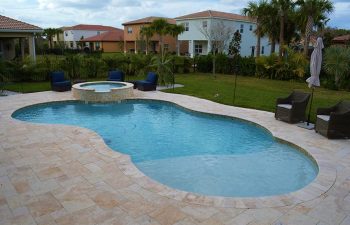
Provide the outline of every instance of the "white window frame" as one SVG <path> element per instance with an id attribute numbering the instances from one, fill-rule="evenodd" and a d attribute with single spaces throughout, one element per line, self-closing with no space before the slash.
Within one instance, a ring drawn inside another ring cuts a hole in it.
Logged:
<path id="1" fill-rule="evenodd" d="M 244 24 L 241 24 L 240 27 L 240 33 L 244 33 Z"/>
<path id="2" fill-rule="evenodd" d="M 202 21 L 202 27 L 203 29 L 207 29 L 208 25 L 208 21 Z"/>
<path id="3" fill-rule="evenodd" d="M 185 31 L 189 31 L 189 22 L 185 22 L 181 24 L 184 26 L 185 30 Z"/>
<path id="4" fill-rule="evenodd" d="M 201 55 L 203 52 L 203 45 L 201 44 L 195 44 L 195 50 L 194 48 L 195 54 L 196 55 Z"/>
<path id="5" fill-rule="evenodd" d="M 132 34 L 133 30 L 132 27 L 127 27 L 127 32 L 128 34 Z"/>

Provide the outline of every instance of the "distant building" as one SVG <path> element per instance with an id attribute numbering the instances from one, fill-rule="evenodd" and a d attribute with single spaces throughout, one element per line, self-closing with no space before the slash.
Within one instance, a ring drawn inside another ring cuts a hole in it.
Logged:
<path id="1" fill-rule="evenodd" d="M 100 50 L 104 52 L 123 52 L 124 50 L 124 31 L 120 29 L 116 29 L 114 30 L 108 31 L 94 36 L 82 39 L 81 42 L 86 43 L 88 44 L 84 44 L 89 50 L 96 51 Z"/>
<path id="2" fill-rule="evenodd" d="M 131 52 L 136 53 L 141 52 L 145 52 L 146 48 L 145 39 L 140 33 L 141 28 L 145 26 L 149 26 L 154 20 L 162 18 L 162 17 L 148 17 L 140 19 L 123 23 L 124 29 L 124 52 Z M 176 38 L 170 35 L 167 35 L 163 38 L 164 48 L 167 52 L 176 52 Z M 160 52 L 159 37 L 158 35 L 154 35 L 150 38 L 150 42 L 148 48 L 150 52 Z M 179 42 L 180 46 L 180 53 L 184 53 L 187 52 L 187 42 Z M 172 24 L 176 24 L 176 20 L 168 18 L 163 18 L 167 20 L 168 23 Z"/>
<path id="3" fill-rule="evenodd" d="M 63 32 L 59 37 L 59 40 L 63 42 L 65 47 L 71 49 L 76 49 L 83 48 L 86 46 L 81 46 L 77 44 L 81 42 L 81 40 L 98 35 L 99 35 L 106 32 L 116 30 L 117 28 L 109 26 L 95 25 L 80 24 L 75 26 L 69 27 L 64 27 L 62 28 Z M 53 39 L 53 41 L 57 41 L 57 34 Z M 85 44 L 89 45 L 89 44 L 85 42 Z M 63 37 L 63 39 L 60 38 L 61 37 Z"/>
<path id="4" fill-rule="evenodd" d="M 332 43 L 333 44 L 337 45 L 350 46 L 350 34 L 346 34 L 348 35 L 344 35 L 333 38 Z"/>
<path id="5" fill-rule="evenodd" d="M 199 12 L 175 18 L 177 24 L 183 24 L 186 31 L 179 36 L 179 40 L 185 41 L 189 41 L 188 51 L 191 57 L 198 55 L 206 55 L 212 50 L 208 38 L 201 31 L 201 29 L 209 29 L 216 24 L 222 22 L 225 26 L 233 29 L 233 31 L 239 30 L 242 37 L 240 52 L 241 56 L 255 56 L 256 52 L 256 48 L 257 38 L 254 32 L 256 28 L 256 21 L 249 17 L 230 13 L 208 10 L 207 11 Z M 261 55 L 269 55 L 271 50 L 271 46 L 267 37 L 261 37 Z M 224 50 L 227 54 L 228 49 Z M 276 45 L 276 50 L 278 50 L 278 46 Z"/>
<path id="6" fill-rule="evenodd" d="M 27 41 L 29 48 L 29 56 L 30 54 L 35 61 L 36 56 L 35 43 L 35 38 L 36 34 L 43 32 L 43 29 L 37 26 L 33 25 L 23 22 L 4 16 L 0 15 L 0 58 L 8 60 L 14 59 L 16 55 L 15 46 L 17 40 L 19 44 L 21 51 L 21 56 L 24 57 L 25 53 L 25 46 Z"/>

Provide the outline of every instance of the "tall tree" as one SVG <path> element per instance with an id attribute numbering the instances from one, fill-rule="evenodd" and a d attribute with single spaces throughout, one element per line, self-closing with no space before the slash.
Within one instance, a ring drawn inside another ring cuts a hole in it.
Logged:
<path id="1" fill-rule="evenodd" d="M 225 25 L 223 21 L 219 21 L 221 22 L 211 23 L 209 27 L 203 28 L 203 27 L 199 29 L 200 31 L 208 41 L 211 47 L 211 49 L 210 49 L 213 54 L 212 60 L 213 64 L 213 76 L 216 77 L 216 54 L 218 53 L 222 53 L 226 48 L 229 43 L 228 43 L 233 34 L 233 29 L 230 27 Z M 208 45 L 208 49 L 209 51 L 209 47 Z"/>
<path id="2" fill-rule="evenodd" d="M 260 0 L 258 3 L 254 2 L 248 2 L 248 6 L 242 10 L 243 14 L 251 17 L 256 19 L 257 29 L 256 27 L 255 33 L 257 36 L 256 52 L 256 56 L 259 57 L 260 55 L 261 42 L 261 38 L 263 35 L 263 22 L 268 12 L 266 11 L 268 6 L 268 2 L 265 0 Z"/>
<path id="3" fill-rule="evenodd" d="M 164 59 L 164 46 L 163 39 L 165 35 L 169 34 L 169 27 L 170 25 L 167 20 L 163 18 L 160 18 L 153 21 L 150 26 L 154 33 L 158 35 L 159 39 L 160 51 L 162 59 Z"/>
<path id="4" fill-rule="evenodd" d="M 53 46 L 52 47 L 52 42 L 53 36 L 55 36 L 57 32 L 57 29 L 53 28 L 47 28 L 45 29 L 44 30 L 43 35 L 46 36 L 47 40 L 48 38 L 49 45 L 50 50 Z"/>
<path id="5" fill-rule="evenodd" d="M 185 31 L 185 27 L 183 25 L 171 24 L 170 24 L 168 28 L 168 33 L 176 39 L 176 49 L 177 55 L 180 55 L 180 44 L 178 40 L 178 35 L 179 35 Z"/>
<path id="6" fill-rule="evenodd" d="M 154 35 L 154 31 L 153 31 L 152 27 L 148 26 L 145 26 L 141 28 L 140 34 L 145 37 L 146 47 L 146 55 L 148 55 L 149 46 L 149 42 L 153 35 Z"/>
<path id="7" fill-rule="evenodd" d="M 240 51 L 241 37 L 241 35 L 238 29 L 234 34 L 231 41 L 229 45 L 229 55 L 233 56 L 235 57 L 239 55 Z"/>
<path id="8" fill-rule="evenodd" d="M 284 43 L 285 29 L 286 22 L 288 19 L 288 15 L 291 13 L 289 12 L 294 10 L 294 8 L 295 4 L 291 1 L 293 0 L 272 0 L 272 5 L 273 3 L 274 7 L 278 8 L 280 22 L 279 41 L 279 56 L 281 60 L 281 58 L 283 54 L 283 50 L 285 42 Z"/>
<path id="9" fill-rule="evenodd" d="M 279 16 L 278 12 L 279 12 L 278 8 L 273 4 L 267 4 L 266 7 L 266 11 L 269 13 L 266 13 L 262 22 L 262 27 L 263 33 L 265 33 L 269 37 L 271 44 L 271 50 L 270 54 L 275 53 L 275 46 L 279 39 L 280 24 Z"/>
<path id="10" fill-rule="evenodd" d="M 55 31 L 56 31 L 55 36 L 56 34 L 58 44 L 61 46 L 60 39 L 60 34 L 64 33 L 62 32 L 64 31 L 60 28 L 56 28 Z"/>
<path id="11" fill-rule="evenodd" d="M 299 5 L 298 11 L 300 14 L 301 22 L 301 26 L 306 27 L 302 30 L 304 30 L 304 54 L 307 55 L 308 53 L 308 49 L 310 38 L 310 36 L 314 26 L 317 25 L 322 27 L 323 22 L 328 20 L 327 19 L 326 13 L 327 14 L 331 13 L 334 9 L 333 3 L 329 0 L 298 0 L 296 5 Z"/>

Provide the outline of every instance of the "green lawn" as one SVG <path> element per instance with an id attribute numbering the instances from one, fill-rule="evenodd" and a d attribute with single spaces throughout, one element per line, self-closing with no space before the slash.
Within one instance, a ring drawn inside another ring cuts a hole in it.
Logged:
<path id="1" fill-rule="evenodd" d="M 293 90 L 301 90 L 307 92 L 311 92 L 306 83 L 289 81 L 280 81 L 238 76 L 237 83 L 236 99 L 233 105 L 234 76 L 230 75 L 217 75 L 216 79 L 210 74 L 200 74 L 184 74 L 176 75 L 176 82 L 185 85 L 185 87 L 175 89 L 174 93 L 189 95 L 207 99 L 224 104 L 269 111 L 273 112 L 275 107 L 275 102 L 277 97 L 283 97 L 288 95 Z M 314 100 L 312 112 L 312 120 L 315 120 L 315 112 L 317 107 L 327 107 L 334 104 L 343 99 L 350 100 L 350 92 L 329 90 L 322 88 L 316 88 L 314 96 Z M 50 82 L 28 82 L 26 83 L 19 83 L 9 84 L 5 86 L 5 89 L 25 93 L 51 90 L 50 89 Z M 172 89 L 164 91 L 166 92 L 173 93 Z M 103 80 L 106 78 L 97 78 L 93 80 Z M 130 77 L 130 79 L 136 80 L 136 77 Z"/>
<path id="2" fill-rule="evenodd" d="M 306 83 L 287 81 L 280 81 L 238 76 L 237 83 L 236 97 L 234 105 L 242 107 L 251 108 L 274 112 L 275 106 L 276 98 L 286 96 L 293 90 L 301 90 L 307 92 L 311 92 Z M 233 105 L 234 76 L 230 75 L 217 75 L 216 79 L 210 74 L 185 74 L 183 75 L 176 75 L 176 82 L 185 85 L 185 87 L 175 89 L 174 92 L 176 93 L 194 96 L 211 100 L 222 104 Z M 316 88 L 314 95 L 314 99 L 312 113 L 312 120 L 315 120 L 315 112 L 317 107 L 327 107 L 336 103 L 340 100 L 345 99 L 350 100 L 350 92 L 329 90 L 322 88 Z M 172 93 L 174 90 L 167 90 L 166 92 Z"/>

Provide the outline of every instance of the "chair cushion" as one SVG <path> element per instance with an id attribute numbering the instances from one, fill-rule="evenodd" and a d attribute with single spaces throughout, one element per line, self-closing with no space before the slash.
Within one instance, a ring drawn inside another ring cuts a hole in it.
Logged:
<path id="1" fill-rule="evenodd" d="M 54 72 L 52 72 L 51 75 L 51 79 L 53 83 L 60 82 L 65 80 L 64 76 L 64 72 L 58 71 Z"/>
<path id="2" fill-rule="evenodd" d="M 137 81 L 136 84 L 139 85 L 152 85 L 154 84 L 148 81 L 142 80 L 139 81 Z"/>
<path id="3" fill-rule="evenodd" d="M 71 85 L 70 81 L 64 81 L 60 82 L 56 82 L 52 84 L 55 86 L 61 86 L 59 87 L 66 86 L 70 86 Z"/>
<path id="4" fill-rule="evenodd" d="M 328 115 L 317 115 L 317 119 L 318 118 L 325 121 L 329 121 L 330 120 L 330 116 Z"/>
<path id="5" fill-rule="evenodd" d="M 124 75 L 122 71 L 109 71 L 108 80 L 120 81 L 124 81 L 123 80 Z"/>
<path id="6" fill-rule="evenodd" d="M 278 104 L 277 106 L 282 108 L 291 109 L 292 107 L 292 105 L 290 104 Z"/>
<path id="7" fill-rule="evenodd" d="M 157 75 L 155 73 L 151 72 L 149 72 L 147 76 L 146 81 L 152 83 L 152 84 L 156 84 L 157 82 Z"/>

